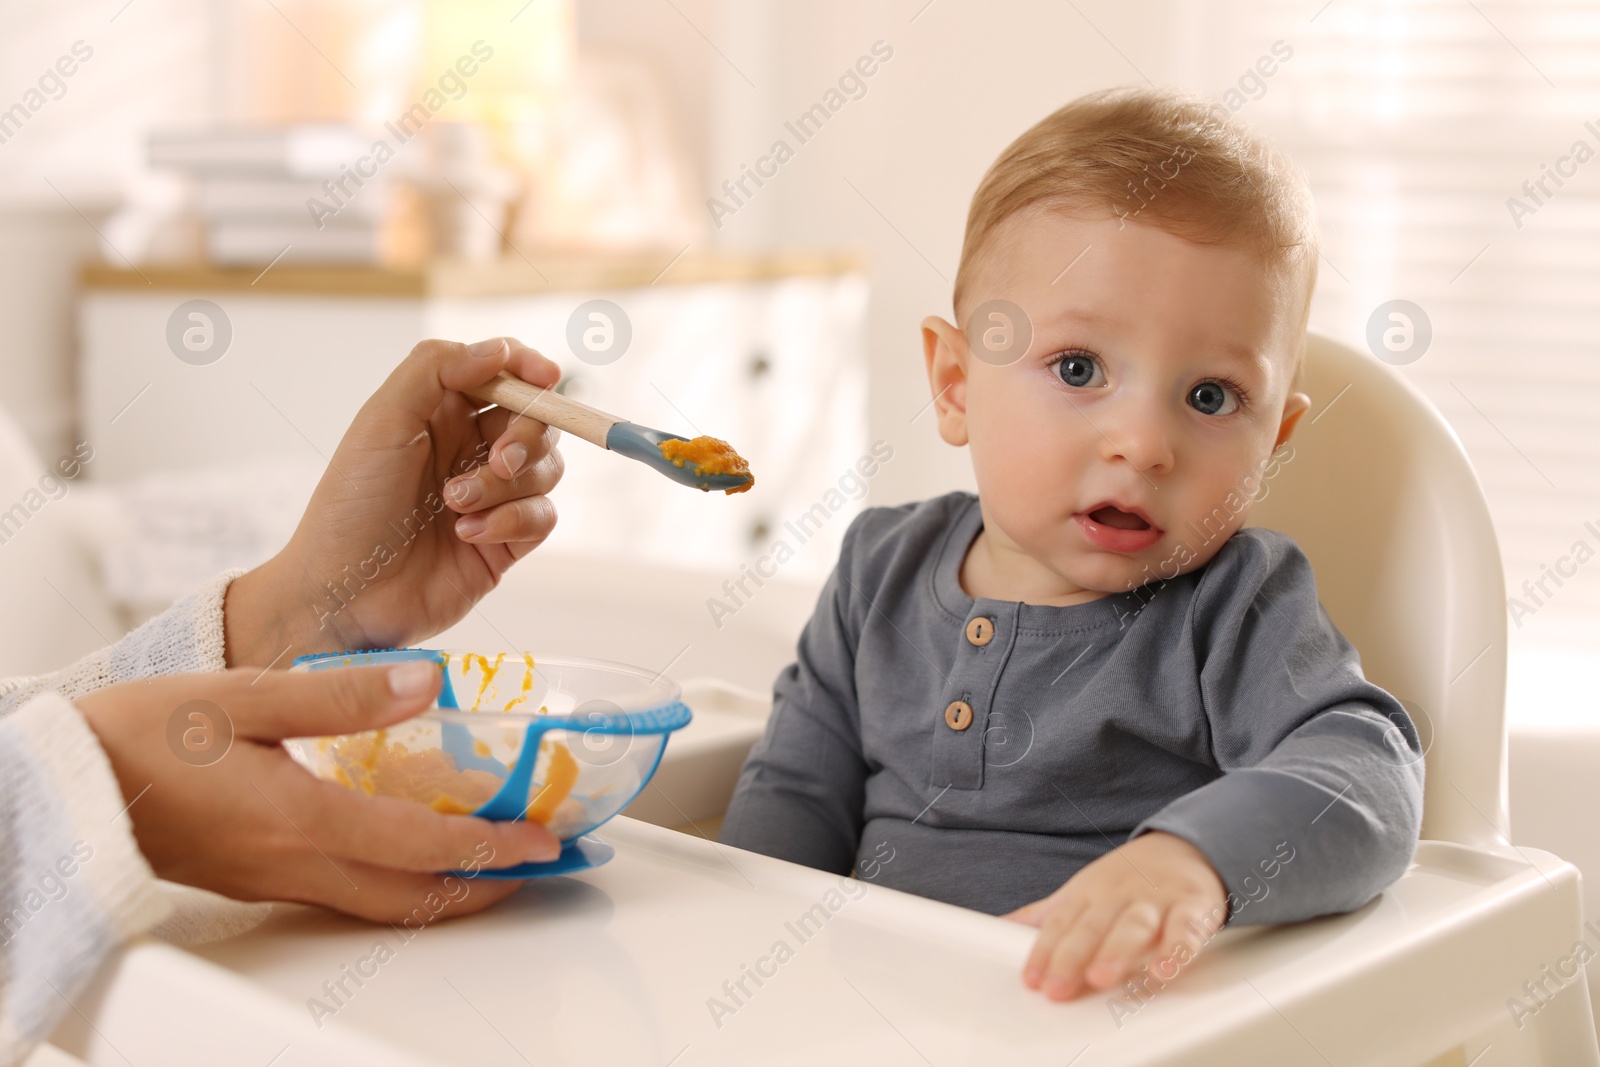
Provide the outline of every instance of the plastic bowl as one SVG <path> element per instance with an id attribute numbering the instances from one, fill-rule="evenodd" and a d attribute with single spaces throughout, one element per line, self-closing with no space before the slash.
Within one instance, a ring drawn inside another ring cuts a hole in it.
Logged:
<path id="1" fill-rule="evenodd" d="M 658 766 L 669 735 L 691 720 L 676 683 L 637 667 L 597 660 L 534 657 L 529 654 L 402 649 L 327 654 L 297 658 L 291 670 L 306 672 L 427 659 L 440 663 L 446 678 L 436 705 L 418 716 L 380 731 L 285 741 L 289 754 L 319 777 L 371 795 L 402 796 L 446 813 L 471 814 L 498 820 L 525 818 L 545 824 L 563 843 L 572 843 L 615 816 L 645 787 Z"/>

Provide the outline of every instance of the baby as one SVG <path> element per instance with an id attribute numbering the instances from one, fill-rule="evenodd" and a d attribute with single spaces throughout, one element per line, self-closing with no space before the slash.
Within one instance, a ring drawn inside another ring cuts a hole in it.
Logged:
<path id="1" fill-rule="evenodd" d="M 1357 653 L 1322 612 L 1308 560 L 1287 535 L 1242 525 L 1311 399 L 1296 389 L 1318 256 L 1311 194 L 1301 174 L 1218 109 L 1172 92 L 1113 90 L 1082 97 L 1041 121 L 1002 152 L 974 194 L 953 295 L 956 325 L 934 316 L 921 324 L 925 358 L 940 436 L 970 450 L 979 492 L 866 511 L 851 526 L 791 665 L 777 678 L 770 726 L 744 767 L 720 837 L 726 843 L 1039 926 L 1023 980 L 1057 1000 L 1150 975 L 1169 981 L 1224 923 L 1281 923 L 1357 908 L 1405 872 L 1420 832 L 1423 774 L 1418 734 L 1399 702 L 1363 677 Z"/>

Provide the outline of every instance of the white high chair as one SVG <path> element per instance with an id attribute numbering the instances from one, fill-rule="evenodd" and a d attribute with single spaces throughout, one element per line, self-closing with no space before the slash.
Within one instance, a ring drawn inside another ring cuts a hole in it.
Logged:
<path id="1" fill-rule="evenodd" d="M 1401 699 L 1416 721 L 1425 746 L 1426 782 L 1422 839 L 1410 872 L 1378 901 L 1356 914 L 1281 931 L 1264 940 L 1294 941 L 1302 954 L 1319 960 L 1272 998 L 1272 1007 L 1307 1033 L 1321 1054 L 1333 1063 L 1600 1064 L 1583 967 L 1553 995 L 1530 996 L 1523 982 L 1538 982 L 1582 941 L 1600 953 L 1600 938 L 1582 928 L 1578 870 L 1548 853 L 1510 846 L 1504 713 L 1507 645 L 1503 571 L 1495 535 L 1478 480 L 1454 432 L 1434 407 L 1402 376 L 1368 355 L 1314 334 L 1308 340 L 1305 389 L 1314 399 L 1290 442 L 1294 450 L 1249 521 L 1293 536 L 1313 563 L 1323 608 L 1360 652 L 1366 676 Z M 1477 891 L 1452 900 L 1423 891 L 1435 879 L 1471 881 Z M 1386 936 L 1374 937 L 1379 917 L 1390 902 L 1403 905 L 1401 921 Z M 1513 1022 L 1512 997 L 1532 1010 Z"/>
<path id="2" fill-rule="evenodd" d="M 1030 928 L 858 882 L 848 903 L 833 876 L 622 817 L 601 830 L 618 855 L 596 871 L 532 886 L 482 915 L 429 929 L 328 1024 L 309 1022 L 302 1003 L 372 944 L 376 928 L 322 913 L 291 913 L 248 935 L 189 953 L 143 940 L 111 962 L 54 1040 L 93 1064 L 263 1062 L 285 1049 L 283 1064 L 518 1062 L 675 1063 L 969 1063 L 1109 1065 L 1383 1065 L 1437 1067 L 1600 1066 L 1583 968 L 1565 977 L 1578 942 L 1600 950 L 1600 935 L 1582 927 L 1578 869 L 1553 855 L 1507 844 L 1504 699 L 1506 631 L 1500 557 L 1479 485 L 1454 433 L 1427 401 L 1387 365 L 1338 343 L 1311 338 L 1306 385 L 1314 400 L 1252 521 L 1293 535 L 1311 558 L 1328 613 L 1360 650 L 1368 675 L 1406 701 L 1425 739 L 1427 778 L 1423 839 L 1408 873 L 1360 911 L 1285 927 L 1225 929 L 1178 980 L 1120 1019 L 1100 996 L 1054 1005 L 1022 987 L 1017 973 L 1034 937 Z M 766 698 L 713 683 L 688 683 L 684 698 L 707 722 L 747 723 L 682 747 L 648 789 L 664 795 L 631 813 L 668 822 L 712 814 L 717 797 L 690 799 L 683 775 L 721 783 L 721 801 L 766 709 Z M 797 956 L 747 1002 L 724 991 L 761 962 L 775 939 L 793 939 Z M 795 936 L 793 921 L 842 908 L 809 937 Z M 706 1015 L 711 998 L 729 997 L 738 1017 Z"/>

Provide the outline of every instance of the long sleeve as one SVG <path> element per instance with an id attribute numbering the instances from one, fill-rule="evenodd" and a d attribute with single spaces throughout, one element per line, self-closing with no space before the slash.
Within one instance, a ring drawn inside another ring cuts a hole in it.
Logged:
<path id="1" fill-rule="evenodd" d="M 71 699 L 110 684 L 164 674 L 224 669 L 222 601 L 234 573 L 224 574 L 113 645 L 53 674 L 0 681 L 0 855 L 6 859 L 0 866 L 0 1067 L 18 1063 L 55 1028 L 109 953 L 127 939 L 151 930 L 170 915 L 173 904 L 137 848 L 125 799 L 104 750 Z"/>
<path id="2" fill-rule="evenodd" d="M 1229 891 L 1230 924 L 1285 923 L 1360 907 L 1405 872 L 1417 842 L 1422 817 L 1423 756 L 1416 728 L 1397 699 L 1364 678 L 1355 652 L 1320 608 L 1309 563 L 1292 540 L 1283 538 L 1242 540 L 1231 566 L 1206 575 L 1195 595 L 1194 653 L 1200 664 L 1200 693 L 1210 731 L 1211 753 L 1223 776 L 1173 801 L 1135 827 L 1133 836 L 1151 830 L 1167 831 L 1190 841 L 1208 857 Z"/>
<path id="3" fill-rule="evenodd" d="M 775 681 L 773 709 L 765 735 L 754 748 L 741 773 L 720 833 L 721 842 L 835 873 L 848 873 L 854 866 L 864 818 L 864 788 L 869 769 L 863 759 L 854 673 L 857 626 L 852 598 L 860 600 L 850 581 L 853 538 L 860 520 L 846 533 L 839 563 L 822 590 L 815 611 L 802 632 L 795 661 Z"/>

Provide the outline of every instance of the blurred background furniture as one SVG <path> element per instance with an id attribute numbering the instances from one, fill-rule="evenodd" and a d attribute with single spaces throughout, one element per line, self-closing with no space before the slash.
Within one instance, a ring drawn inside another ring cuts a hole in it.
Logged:
<path id="1" fill-rule="evenodd" d="M 563 364 L 563 392 L 623 418 L 690 436 L 704 433 L 731 441 L 752 464 L 759 489 L 745 494 L 708 496 L 674 486 L 643 467 L 576 440 L 565 441 L 558 528 L 543 550 L 706 570 L 714 591 L 784 539 L 798 552 L 785 571 L 819 577 L 868 490 L 854 465 L 868 450 L 861 332 L 868 290 L 860 261 L 848 255 L 658 254 L 550 257 L 538 269 L 527 263 L 437 264 L 415 270 L 277 267 L 257 279 L 255 270 L 90 268 L 79 307 L 83 362 L 80 428 L 97 453 L 85 474 L 97 485 L 129 485 L 130 520 L 106 530 L 118 588 L 149 611 L 226 565 L 250 566 L 282 543 L 353 414 L 409 348 L 423 337 L 518 336 Z M 172 329 L 191 327 L 183 309 L 208 300 L 209 349 L 192 362 L 174 356 Z M 807 522 L 805 539 L 786 531 L 831 491 L 826 523 Z M 590 353 L 582 339 L 602 312 L 610 350 Z M 228 514 L 260 516 L 254 545 Z M 847 474 L 856 488 L 840 498 L 838 480 Z"/>

